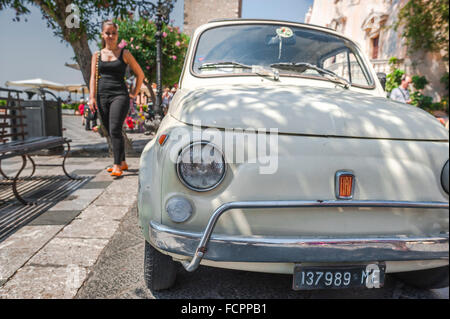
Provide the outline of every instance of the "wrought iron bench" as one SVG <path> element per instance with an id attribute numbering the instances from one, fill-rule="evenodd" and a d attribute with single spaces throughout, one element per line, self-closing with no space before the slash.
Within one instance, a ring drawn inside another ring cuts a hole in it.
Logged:
<path id="1" fill-rule="evenodd" d="M 34 203 L 27 201 L 21 197 L 17 189 L 17 182 L 21 173 L 25 169 L 27 162 L 27 158 L 31 162 L 33 166 L 31 175 L 29 177 L 33 176 L 35 172 L 36 166 L 61 166 L 66 176 L 72 179 L 80 179 L 68 173 L 65 167 L 66 159 L 70 151 L 70 139 L 59 136 L 47 136 L 26 138 L 27 133 L 25 129 L 26 124 L 24 122 L 25 117 L 23 109 L 20 105 L 19 91 L 16 92 L 17 98 L 12 98 L 12 91 L 9 91 L 6 106 L 0 106 L 0 174 L 8 181 L 12 184 L 12 189 L 15 196 L 20 202 L 26 205 Z M 62 164 L 36 164 L 31 157 L 31 152 L 63 146 L 65 143 L 68 147 L 63 159 Z M 19 155 L 22 159 L 22 166 L 14 177 L 10 177 L 5 174 L 1 167 L 1 161 L 8 158 L 15 157 Z"/>

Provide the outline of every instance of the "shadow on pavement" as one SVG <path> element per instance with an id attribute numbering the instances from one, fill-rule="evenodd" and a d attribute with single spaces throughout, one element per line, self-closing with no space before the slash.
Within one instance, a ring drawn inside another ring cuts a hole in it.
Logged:
<path id="1" fill-rule="evenodd" d="M 0 243 L 12 234 L 55 205 L 62 200 L 70 198 L 70 194 L 82 187 L 91 180 L 94 176 L 83 176 L 78 180 L 73 180 L 66 177 L 58 176 L 40 176 L 36 177 L 21 179 L 18 183 L 18 192 L 26 201 L 35 202 L 31 205 L 24 205 L 17 201 L 12 191 L 10 184 L 3 179 L 0 180 Z M 73 213 L 68 212 L 73 219 Z"/>

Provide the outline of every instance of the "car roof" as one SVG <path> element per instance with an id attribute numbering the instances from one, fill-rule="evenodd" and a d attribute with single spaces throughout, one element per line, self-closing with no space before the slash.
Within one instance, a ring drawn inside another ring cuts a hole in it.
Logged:
<path id="1" fill-rule="evenodd" d="M 284 20 L 266 19 L 255 19 L 229 18 L 220 18 L 218 19 L 213 19 L 208 21 L 207 23 L 224 22 L 240 22 L 244 21 L 251 22 L 270 22 L 283 23 L 296 24 L 300 26 L 313 27 L 323 29 L 329 31 L 335 32 L 337 31 L 331 28 L 313 24 L 297 22 L 295 21 Z"/>

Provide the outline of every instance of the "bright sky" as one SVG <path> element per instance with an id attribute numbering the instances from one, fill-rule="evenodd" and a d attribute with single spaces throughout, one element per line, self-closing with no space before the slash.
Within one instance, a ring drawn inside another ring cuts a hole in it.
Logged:
<path id="1" fill-rule="evenodd" d="M 32 6 L 31 13 L 26 17 L 28 21 L 12 22 L 16 14 L 11 9 L 0 11 L 0 41 L 1 45 L 0 56 L 0 87 L 4 87 L 5 81 L 22 80 L 36 78 L 42 78 L 47 80 L 64 84 L 71 84 L 84 83 L 80 72 L 64 66 L 65 62 L 73 63 L 72 58 L 74 54 L 72 48 L 59 40 L 46 25 L 38 8 Z M 276 19 L 303 22 L 306 13 L 313 0 L 243 0 L 242 11 L 242 18 L 253 18 Z M 174 25 L 182 27 L 183 19 L 184 0 L 178 0 L 170 18 L 174 20 Z M 96 45 L 93 41 L 90 45 L 92 51 L 96 50 Z M 61 96 L 65 98 L 66 92 Z"/>

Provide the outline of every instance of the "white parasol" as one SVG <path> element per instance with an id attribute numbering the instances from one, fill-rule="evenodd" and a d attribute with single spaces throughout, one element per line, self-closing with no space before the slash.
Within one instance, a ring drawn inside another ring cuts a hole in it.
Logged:
<path id="1" fill-rule="evenodd" d="M 17 81 L 6 81 L 5 84 L 7 86 L 31 87 L 32 88 L 44 88 L 56 91 L 66 91 L 66 87 L 62 84 L 41 79 L 42 78 L 38 78 L 34 79 Z"/>
<path id="2" fill-rule="evenodd" d="M 65 85 L 66 90 L 72 93 L 80 93 L 85 94 L 89 93 L 89 90 L 87 86 L 82 84 L 73 84 L 69 85 Z"/>

